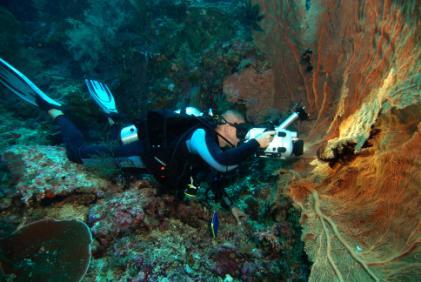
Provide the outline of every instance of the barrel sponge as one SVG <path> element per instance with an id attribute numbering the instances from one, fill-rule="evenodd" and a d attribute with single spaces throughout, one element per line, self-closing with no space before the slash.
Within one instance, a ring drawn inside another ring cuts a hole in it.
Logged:
<path id="1" fill-rule="evenodd" d="M 42 220 L 30 224 L 23 227 L 14 232 L 10 237 L 1 239 L 0 243 L 1 251 L 0 262 L 5 274 L 15 276 L 18 281 L 80 281 L 85 274 L 88 268 L 91 256 L 90 246 L 92 241 L 91 233 L 87 225 L 81 221 L 73 220 L 64 221 L 48 220 Z"/>

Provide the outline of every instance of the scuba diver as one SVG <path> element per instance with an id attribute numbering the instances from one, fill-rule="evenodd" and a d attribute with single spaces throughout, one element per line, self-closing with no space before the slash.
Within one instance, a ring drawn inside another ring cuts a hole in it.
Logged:
<path id="1" fill-rule="evenodd" d="M 205 175 L 209 175 L 209 168 L 220 173 L 226 173 L 235 169 L 242 162 L 259 151 L 268 147 L 274 137 L 275 131 L 267 131 L 239 145 L 244 136 L 238 137 L 241 127 L 245 122 L 243 115 L 235 110 L 228 110 L 218 117 L 208 118 L 193 108 L 187 108 L 180 112 L 165 110 L 149 111 L 146 120 L 132 124 L 123 128 L 119 128 L 116 118 L 119 114 L 112 94 L 106 84 L 93 80 L 85 80 L 89 94 L 107 116 L 109 122 L 114 128 L 118 128 L 114 145 L 104 144 L 87 144 L 80 130 L 67 118 L 62 109 L 62 105 L 48 96 L 42 91 L 23 74 L 8 63 L 0 58 L 0 82 L 16 95 L 31 104 L 46 112 L 59 127 L 69 160 L 86 165 L 97 161 L 101 162 L 105 158 L 110 159 L 120 167 L 132 167 L 145 169 L 154 175 L 157 180 L 165 186 L 174 189 L 177 194 L 180 190 L 187 196 L 194 197 L 197 191 L 196 176 L 205 171 Z"/>

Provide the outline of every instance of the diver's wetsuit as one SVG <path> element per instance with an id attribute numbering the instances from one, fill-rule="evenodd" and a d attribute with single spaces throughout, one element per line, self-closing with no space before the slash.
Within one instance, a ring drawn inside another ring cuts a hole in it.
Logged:
<path id="1" fill-rule="evenodd" d="M 67 153 L 68 158 L 72 161 L 89 165 L 89 163 L 95 163 L 95 161 L 102 163 L 107 159 L 123 167 L 129 167 L 146 168 L 140 157 L 145 147 L 142 140 L 137 141 L 126 145 L 87 145 L 82 134 L 74 124 L 63 115 L 61 115 L 54 120 L 60 127 Z M 179 152 L 182 154 L 192 154 L 197 155 L 210 166 L 216 170 L 222 172 L 227 172 L 237 167 L 239 163 L 248 157 L 257 152 L 259 144 L 254 138 L 246 143 L 234 148 L 223 150 L 219 147 L 216 134 L 210 130 L 206 130 L 202 128 L 198 128 L 188 135 L 184 141 L 185 147 Z"/>
<path id="2" fill-rule="evenodd" d="M 118 145 L 100 144 L 90 145 L 86 143 L 82 133 L 80 131 L 66 116 L 62 115 L 55 119 L 56 124 L 60 127 L 68 158 L 72 161 L 78 163 L 82 163 L 87 165 L 91 164 L 95 164 L 95 162 L 102 163 L 107 160 L 108 160 L 120 166 L 127 167 L 132 167 L 145 168 L 139 156 L 142 152 L 143 147 L 140 141 L 133 142 L 127 145 Z"/>
<path id="3" fill-rule="evenodd" d="M 253 154 L 256 153 L 259 148 L 259 143 L 254 139 L 237 147 L 224 150 L 220 148 L 217 142 L 217 137 L 215 133 L 209 130 L 206 130 L 202 128 L 197 128 L 186 140 L 186 146 L 189 153 L 196 154 L 200 156 L 209 166 L 220 172 L 226 172 L 235 169 L 238 165 L 240 163 Z"/>

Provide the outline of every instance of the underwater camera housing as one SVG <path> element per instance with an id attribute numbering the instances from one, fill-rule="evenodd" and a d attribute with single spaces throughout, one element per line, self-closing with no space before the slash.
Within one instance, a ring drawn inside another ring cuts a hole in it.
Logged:
<path id="1" fill-rule="evenodd" d="M 285 160 L 290 158 L 293 156 L 299 156 L 303 154 L 304 141 L 298 138 L 298 133 L 294 131 L 286 130 L 286 128 L 298 119 L 303 120 L 308 120 L 308 115 L 304 107 L 300 107 L 295 108 L 294 112 L 285 120 L 278 126 L 277 125 L 274 129 L 276 133 L 272 141 L 267 148 L 263 151 L 263 157 L 267 157 L 281 159 Z M 245 136 L 245 142 L 256 137 L 269 129 L 265 128 L 251 128 Z"/>

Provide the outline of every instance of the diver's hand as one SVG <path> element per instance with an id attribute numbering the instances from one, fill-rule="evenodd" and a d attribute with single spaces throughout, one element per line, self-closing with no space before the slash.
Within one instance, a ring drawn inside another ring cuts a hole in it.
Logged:
<path id="1" fill-rule="evenodd" d="M 255 138 L 258 143 L 259 143 L 260 147 L 261 148 L 263 149 L 269 146 L 269 145 L 272 141 L 276 132 L 274 131 L 266 131 L 259 135 Z"/>

